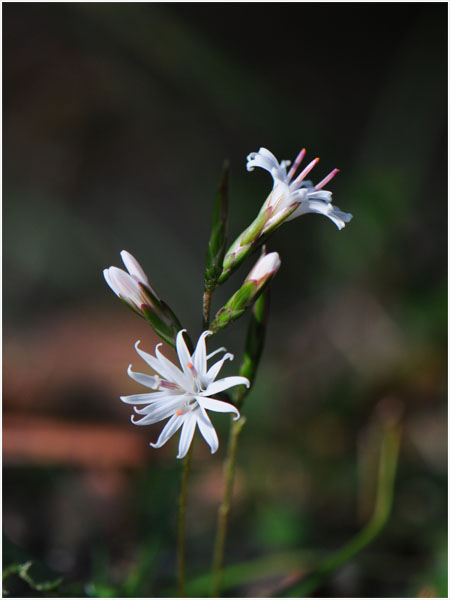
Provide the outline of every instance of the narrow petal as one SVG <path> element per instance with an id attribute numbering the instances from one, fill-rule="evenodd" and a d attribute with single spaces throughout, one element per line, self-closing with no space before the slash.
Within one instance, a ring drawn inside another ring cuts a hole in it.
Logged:
<path id="1" fill-rule="evenodd" d="M 161 354 L 161 353 L 158 349 L 161 344 L 158 344 L 155 349 L 156 357 L 155 357 L 142 350 L 138 346 L 141 341 L 137 341 L 135 345 L 136 350 L 138 353 L 148 365 L 165 379 L 178 385 L 184 388 L 186 382 L 184 375 L 174 364 Z"/>
<path id="2" fill-rule="evenodd" d="M 159 448 L 163 446 L 176 432 L 183 424 L 185 417 L 184 415 L 180 416 L 176 414 L 171 417 L 171 418 L 166 424 L 161 433 L 158 439 L 155 443 L 151 443 L 150 445 L 155 448 Z"/>
<path id="3" fill-rule="evenodd" d="M 156 410 L 158 406 L 169 405 L 171 402 L 171 406 L 175 400 L 179 403 L 179 406 L 175 406 L 175 408 L 180 408 L 184 406 L 184 401 L 185 395 L 181 394 L 169 394 L 163 393 L 163 395 L 159 395 L 160 391 L 152 395 L 157 395 L 158 397 L 149 401 L 145 402 L 147 403 L 136 401 L 138 402 L 132 402 L 131 400 L 133 396 L 127 397 L 131 399 L 125 403 L 134 405 L 134 411 L 138 414 L 149 414 L 152 410 Z M 136 405 L 140 405 L 141 404 L 147 404 L 142 408 L 138 409 Z M 135 395 L 136 398 L 140 395 Z"/>
<path id="4" fill-rule="evenodd" d="M 133 371 L 130 364 L 127 371 L 128 375 L 134 380 L 144 386 L 156 390 L 157 390 L 160 379 L 159 377 L 152 376 L 145 374 Z"/>
<path id="5" fill-rule="evenodd" d="M 207 410 L 211 410 L 215 412 L 228 413 L 233 413 L 236 415 L 235 420 L 240 416 L 239 410 L 234 406 L 232 404 L 211 398 L 207 397 L 198 396 L 196 399 L 198 403 L 203 409 Z"/>
<path id="6" fill-rule="evenodd" d="M 120 254 L 123 262 L 129 273 L 132 276 L 138 281 L 144 282 L 147 286 L 151 287 L 148 280 L 147 276 L 139 263 L 133 255 L 126 250 L 122 250 Z"/>
<path id="7" fill-rule="evenodd" d="M 206 337 L 212 335 L 212 331 L 206 330 L 201 335 L 198 340 L 196 348 L 193 354 L 193 363 L 195 368 L 202 378 L 206 373 L 207 367 L 206 344 Z"/>
<path id="8" fill-rule="evenodd" d="M 193 360 L 188 349 L 183 336 L 183 333 L 187 331 L 184 329 L 179 331 L 176 337 L 176 348 L 180 364 L 185 374 L 186 375 L 191 376 L 192 372 L 188 365 L 192 364 Z"/>
<path id="9" fill-rule="evenodd" d="M 195 431 L 196 423 L 196 418 L 192 412 L 188 412 L 185 416 L 183 427 L 180 437 L 178 452 L 177 458 L 183 458 L 187 453 L 190 447 L 193 437 Z"/>
<path id="10" fill-rule="evenodd" d="M 226 348 L 224 347 L 220 347 L 222 348 L 219 348 L 207 355 L 207 360 L 208 360 L 217 354 L 221 352 L 226 352 Z"/>
<path id="11" fill-rule="evenodd" d="M 170 398 L 170 394 L 165 391 L 159 392 L 136 394 L 130 395 L 120 397 L 121 401 L 127 404 L 135 405 L 144 404 L 148 404 L 153 403 L 167 397 Z"/>
<path id="12" fill-rule="evenodd" d="M 247 388 L 250 387 L 250 383 L 248 379 L 244 377 L 238 376 L 234 376 L 230 377 L 227 377 L 211 383 L 208 387 L 201 395 L 209 396 L 213 395 L 232 387 L 239 385 L 246 385 Z"/>
<path id="13" fill-rule="evenodd" d="M 184 389 L 188 389 L 192 381 L 192 377 L 188 377 L 176 366 L 160 352 L 159 347 L 163 344 L 158 344 L 155 348 L 155 353 L 160 365 L 163 367 L 164 371 L 170 374 L 170 377 L 167 377 L 168 380 L 175 383 Z"/>
<path id="14" fill-rule="evenodd" d="M 251 171 L 256 167 L 263 168 L 269 172 L 276 181 L 287 181 L 286 169 L 285 162 L 281 165 L 274 155 L 268 150 L 264 148 L 260 148 L 258 152 L 252 152 L 247 157 L 247 170 Z"/>
<path id="15" fill-rule="evenodd" d="M 204 383 L 208 386 L 212 382 L 213 382 L 219 373 L 223 365 L 226 360 L 233 360 L 234 356 L 230 353 L 228 353 L 223 356 L 223 358 L 218 361 L 213 365 L 210 368 L 207 372 L 206 377 Z"/>
<path id="16" fill-rule="evenodd" d="M 209 418 L 205 410 L 200 406 L 196 412 L 197 420 L 197 424 L 199 428 L 201 434 L 210 447 L 212 454 L 216 452 L 218 448 L 219 444 L 218 437 L 216 431 Z"/>
<path id="17" fill-rule="evenodd" d="M 103 272 L 104 277 L 107 283 L 114 293 L 119 296 L 119 291 L 116 287 L 114 283 L 111 279 L 109 272 L 109 269 L 104 269 Z"/>
<path id="18" fill-rule="evenodd" d="M 352 214 L 342 212 L 339 208 L 328 203 L 317 200 L 306 200 L 300 204 L 300 205 L 293 214 L 293 216 L 299 216 L 310 212 L 315 213 L 323 214 L 334 222 L 339 229 L 345 228 L 345 223 L 349 222 L 352 218 Z"/>
<path id="19" fill-rule="evenodd" d="M 135 408 L 136 414 L 145 415 L 143 418 L 137 421 L 134 418 L 133 414 L 131 418 L 133 424 L 140 425 L 149 425 L 166 419 L 176 413 L 180 406 L 180 402 L 178 398 L 176 398 L 170 401 L 162 401 L 140 409 Z"/>
<path id="20" fill-rule="evenodd" d="M 318 190 L 314 191 L 311 191 L 307 193 L 307 199 L 310 200 L 319 200 L 324 202 L 328 204 L 330 204 L 332 200 L 332 192 L 325 190 Z"/>

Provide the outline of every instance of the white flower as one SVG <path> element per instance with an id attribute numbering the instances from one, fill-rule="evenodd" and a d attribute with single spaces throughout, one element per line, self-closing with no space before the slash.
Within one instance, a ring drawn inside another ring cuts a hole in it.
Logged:
<path id="1" fill-rule="evenodd" d="M 271 193 L 264 204 L 261 210 L 270 215 L 263 228 L 261 234 L 265 233 L 283 221 L 287 221 L 306 213 L 313 212 L 323 214 L 332 220 L 340 230 L 353 218 L 351 214 L 342 212 L 339 208 L 331 204 L 332 193 L 322 189 L 337 173 L 339 169 L 335 169 L 315 186 L 311 181 L 304 181 L 307 175 L 319 161 L 318 157 L 312 161 L 294 178 L 298 168 L 306 153 L 305 148 L 300 152 L 289 171 L 286 170 L 291 161 L 283 161 L 279 163 L 275 156 L 268 150 L 262 147 L 257 153 L 250 153 L 247 158 L 247 170 L 251 171 L 257 166 L 270 172 L 275 182 Z"/>
<path id="2" fill-rule="evenodd" d="M 154 300 L 152 300 L 151 295 L 158 299 L 157 295 L 151 286 L 147 277 L 141 266 L 134 256 L 125 250 L 120 253 L 124 264 L 128 272 L 113 266 L 103 271 L 105 280 L 116 295 L 127 303 L 138 312 L 142 315 L 142 305 L 154 307 Z"/>
<path id="3" fill-rule="evenodd" d="M 181 369 L 176 366 L 159 351 L 159 343 L 155 349 L 155 357 L 138 348 L 139 340 L 135 345 L 137 352 L 157 374 L 153 376 L 132 371 L 131 364 L 128 369 L 129 376 L 139 383 L 153 390 L 153 392 L 120 397 L 123 402 L 134 405 L 134 411 L 143 417 L 136 421 L 133 414 L 131 421 L 137 425 L 149 425 L 169 418 L 156 443 L 150 444 L 156 448 L 162 447 L 182 426 L 177 458 L 182 458 L 187 454 L 197 425 L 202 435 L 210 447 L 212 453 L 216 452 L 219 444 L 216 432 L 206 411 L 227 412 L 234 413 L 236 420 L 240 415 L 238 409 L 230 403 L 211 398 L 216 394 L 236 385 L 250 385 L 247 378 L 239 376 L 226 377 L 215 381 L 225 361 L 234 357 L 227 353 L 208 369 L 207 362 L 210 358 L 220 352 L 226 352 L 224 347 L 206 355 L 206 337 L 213 332 L 207 330 L 201 334 L 192 357 L 183 338 L 184 329 L 177 333 L 176 348 Z"/>

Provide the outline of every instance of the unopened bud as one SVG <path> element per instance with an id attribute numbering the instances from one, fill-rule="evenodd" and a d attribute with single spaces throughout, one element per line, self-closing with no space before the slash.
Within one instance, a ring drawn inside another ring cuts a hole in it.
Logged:
<path id="1" fill-rule="evenodd" d="M 240 288 L 217 313 L 210 327 L 211 330 L 215 332 L 225 327 L 238 318 L 253 304 L 270 280 L 278 270 L 281 264 L 278 253 L 274 252 L 268 254 L 264 254 L 260 257 Z"/>
<path id="2" fill-rule="evenodd" d="M 158 296 L 150 284 L 147 276 L 136 258 L 124 249 L 120 254 L 128 272 L 113 266 L 103 270 L 103 274 L 108 285 L 121 300 L 130 308 L 140 316 L 147 320 L 158 335 L 173 346 L 176 333 L 182 328 L 177 318 L 171 310 Z"/>
<path id="3" fill-rule="evenodd" d="M 259 293 L 271 277 L 273 277 L 278 270 L 281 264 L 281 261 L 277 252 L 273 252 L 268 254 L 264 254 L 260 257 L 247 277 L 245 282 L 254 281 L 256 284 L 256 293 Z"/>

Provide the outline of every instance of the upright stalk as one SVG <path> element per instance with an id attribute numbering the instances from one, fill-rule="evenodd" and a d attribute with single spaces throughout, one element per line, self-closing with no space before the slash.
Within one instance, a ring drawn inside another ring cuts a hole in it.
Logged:
<path id="1" fill-rule="evenodd" d="M 238 438 L 246 420 L 244 416 L 238 420 L 233 422 L 231 427 L 227 455 L 224 467 L 225 479 L 225 487 L 222 502 L 219 508 L 218 517 L 218 524 L 215 542 L 213 561 L 212 597 L 219 597 L 221 584 L 223 559 L 227 532 L 228 518 L 231 505 L 237 451 Z"/>
<path id="2" fill-rule="evenodd" d="M 204 291 L 203 300 L 203 324 L 202 329 L 203 331 L 207 330 L 209 326 L 210 314 L 211 299 L 212 295 L 212 290 L 206 290 Z"/>
<path id="3" fill-rule="evenodd" d="M 185 543 L 186 502 L 187 498 L 187 491 L 192 455 L 192 445 L 184 461 L 178 508 L 178 520 L 177 543 L 177 596 L 181 598 L 185 596 L 185 566 L 186 562 Z"/>

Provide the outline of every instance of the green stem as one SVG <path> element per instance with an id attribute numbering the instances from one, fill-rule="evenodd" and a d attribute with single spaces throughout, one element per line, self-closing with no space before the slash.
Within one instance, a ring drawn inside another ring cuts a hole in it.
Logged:
<path id="1" fill-rule="evenodd" d="M 378 487 L 374 511 L 370 520 L 362 530 L 342 548 L 328 558 L 312 573 L 286 595 L 290 597 L 308 597 L 335 571 L 347 562 L 363 549 L 378 535 L 386 523 L 391 511 L 400 440 L 400 429 L 398 423 L 391 423 L 386 429 L 382 444 L 379 464 Z"/>
<path id="2" fill-rule="evenodd" d="M 218 523 L 214 549 L 213 562 L 212 585 L 212 597 L 219 598 L 221 584 L 223 560 L 226 539 L 229 511 L 230 513 L 237 452 L 238 438 L 246 420 L 244 416 L 232 423 L 226 459 L 224 467 L 225 479 L 225 485 L 223 497 L 218 513 Z"/>
<path id="3" fill-rule="evenodd" d="M 187 491 L 192 455 L 192 445 L 184 461 L 178 508 L 178 524 L 177 547 L 177 597 L 185 597 L 185 565 L 186 561 L 185 548 L 185 535 L 186 507 Z"/>
<path id="4" fill-rule="evenodd" d="M 207 290 L 205 289 L 203 297 L 203 324 L 202 329 L 203 331 L 207 330 L 209 326 L 210 314 L 211 299 L 212 295 L 212 290 Z"/>

